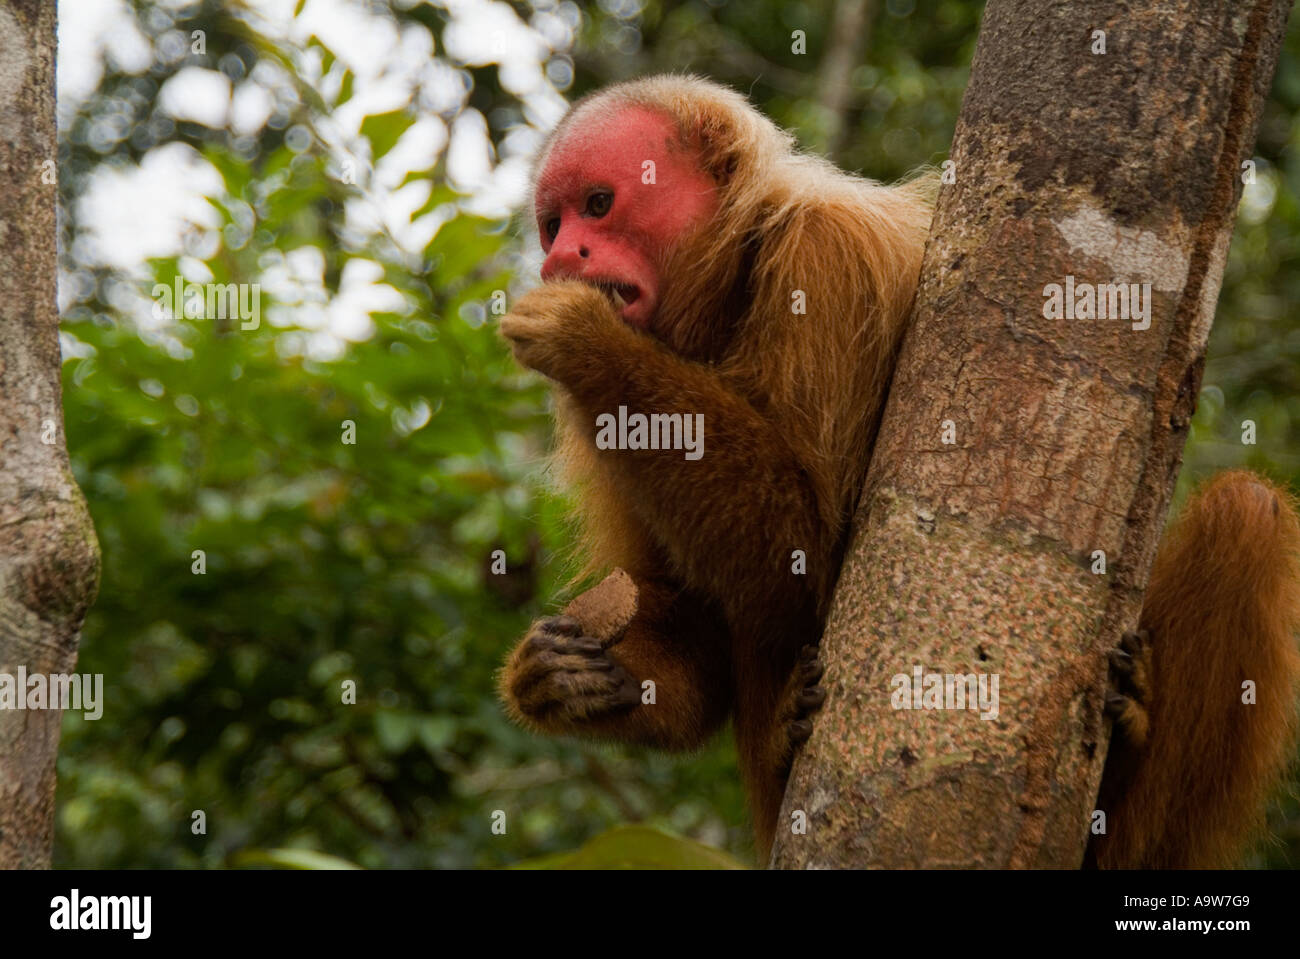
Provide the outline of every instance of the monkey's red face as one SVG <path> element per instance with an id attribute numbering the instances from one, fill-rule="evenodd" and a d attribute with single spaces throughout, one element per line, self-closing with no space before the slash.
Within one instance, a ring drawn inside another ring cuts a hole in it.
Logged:
<path id="1" fill-rule="evenodd" d="M 681 145 L 671 120 L 641 107 L 626 107 L 609 119 L 579 121 L 554 144 L 537 180 L 535 212 L 545 260 L 541 272 L 542 280 L 577 279 L 596 285 L 606 292 L 625 321 L 644 330 L 652 326 L 664 285 L 663 264 L 674 243 L 714 215 L 718 202 L 713 180 L 701 170 L 693 153 Z"/>

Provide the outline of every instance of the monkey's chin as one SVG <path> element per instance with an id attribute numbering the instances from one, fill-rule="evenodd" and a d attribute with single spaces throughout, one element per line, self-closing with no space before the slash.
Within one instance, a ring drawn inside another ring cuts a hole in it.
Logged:
<path id="1" fill-rule="evenodd" d="M 629 325 L 642 330 L 649 330 L 652 318 L 652 312 L 644 308 L 650 304 L 643 304 L 639 302 L 629 304 L 617 311 L 622 320 Z"/>

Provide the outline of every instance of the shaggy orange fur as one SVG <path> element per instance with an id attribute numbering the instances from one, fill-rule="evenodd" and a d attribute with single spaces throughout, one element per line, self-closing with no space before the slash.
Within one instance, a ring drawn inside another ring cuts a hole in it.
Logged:
<path id="1" fill-rule="evenodd" d="M 681 749 L 697 747 L 732 714 L 761 857 L 770 845 L 802 717 L 817 704 L 818 667 L 799 654 L 820 637 L 917 280 L 932 207 L 932 178 L 890 187 L 843 173 L 827 162 L 795 152 L 792 140 L 732 91 L 698 79 L 666 75 L 615 86 L 575 104 L 541 153 L 540 170 L 573 129 L 617 138 L 620 110 L 645 107 L 667 118 L 717 186 L 717 214 L 681 238 L 663 263 L 664 288 L 652 337 L 620 321 L 607 295 L 574 279 L 546 284 L 523 298 L 501 325 L 521 361 L 557 381 L 558 467 L 578 503 L 588 572 L 619 567 L 629 575 L 605 581 L 562 615 L 536 622 L 503 669 L 500 690 L 513 717 L 534 729 Z M 1297 621 L 1296 520 L 1289 498 L 1239 473 L 1215 482 L 1187 511 L 1160 555 L 1142 622 L 1154 633 L 1153 649 L 1134 672 L 1151 674 L 1150 736 L 1130 754 L 1117 745 L 1103 790 L 1113 836 L 1094 852 L 1104 865 L 1209 863 L 1237 847 L 1289 744 Z M 703 413 L 708 453 L 696 463 L 671 450 L 601 450 L 593 443 L 594 417 L 623 405 L 634 411 Z M 1239 706 L 1239 679 L 1258 683 L 1259 706 Z M 1129 702 L 1125 728 L 1139 733 L 1146 720 L 1142 702 Z M 791 575 L 791 554 L 798 548 L 807 554 L 807 575 Z M 596 628 L 619 617 L 591 610 L 629 610 L 627 625 Z M 806 295 L 806 316 L 791 311 L 793 291 Z M 647 678 L 655 683 L 654 705 L 641 692 Z"/>
<path id="2" fill-rule="evenodd" d="M 1090 853 L 1100 867 L 1182 868 L 1230 866 L 1239 858 L 1244 844 L 1260 830 L 1265 803 L 1291 758 L 1300 657 L 1294 639 L 1300 612 L 1300 530 L 1293 499 L 1283 490 L 1246 471 L 1230 471 L 1214 477 L 1193 496 L 1162 538 L 1145 597 L 1140 626 L 1151 634 L 1151 647 L 1135 669 L 1145 709 L 1129 707 L 1108 756 L 1098 806 L 1108 814 L 1108 835 L 1095 840 Z M 1253 703 L 1243 687 L 1253 683 Z"/>

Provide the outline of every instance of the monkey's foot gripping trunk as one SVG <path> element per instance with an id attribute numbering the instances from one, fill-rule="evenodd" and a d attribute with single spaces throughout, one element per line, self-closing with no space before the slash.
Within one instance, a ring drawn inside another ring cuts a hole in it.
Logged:
<path id="1" fill-rule="evenodd" d="M 1293 499 L 1287 492 L 1250 472 L 1234 471 L 1215 476 L 1191 498 L 1162 540 L 1145 597 L 1140 626 L 1151 634 L 1143 666 L 1149 683 L 1147 736 L 1139 743 L 1116 728 L 1097 806 L 1107 815 L 1107 835 L 1095 838 L 1090 857 L 1101 867 L 1136 868 L 1220 867 L 1234 865 L 1261 825 L 1268 798 L 1281 778 L 1293 750 L 1300 661 L 1295 639 L 1300 622 L 1300 528 Z"/>

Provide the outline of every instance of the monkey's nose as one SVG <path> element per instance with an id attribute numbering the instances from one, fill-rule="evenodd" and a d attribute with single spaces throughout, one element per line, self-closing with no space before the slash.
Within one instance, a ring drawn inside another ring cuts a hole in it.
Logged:
<path id="1" fill-rule="evenodd" d="M 589 257 L 589 251 L 587 247 L 583 246 L 579 248 L 579 256 L 584 259 Z"/>

